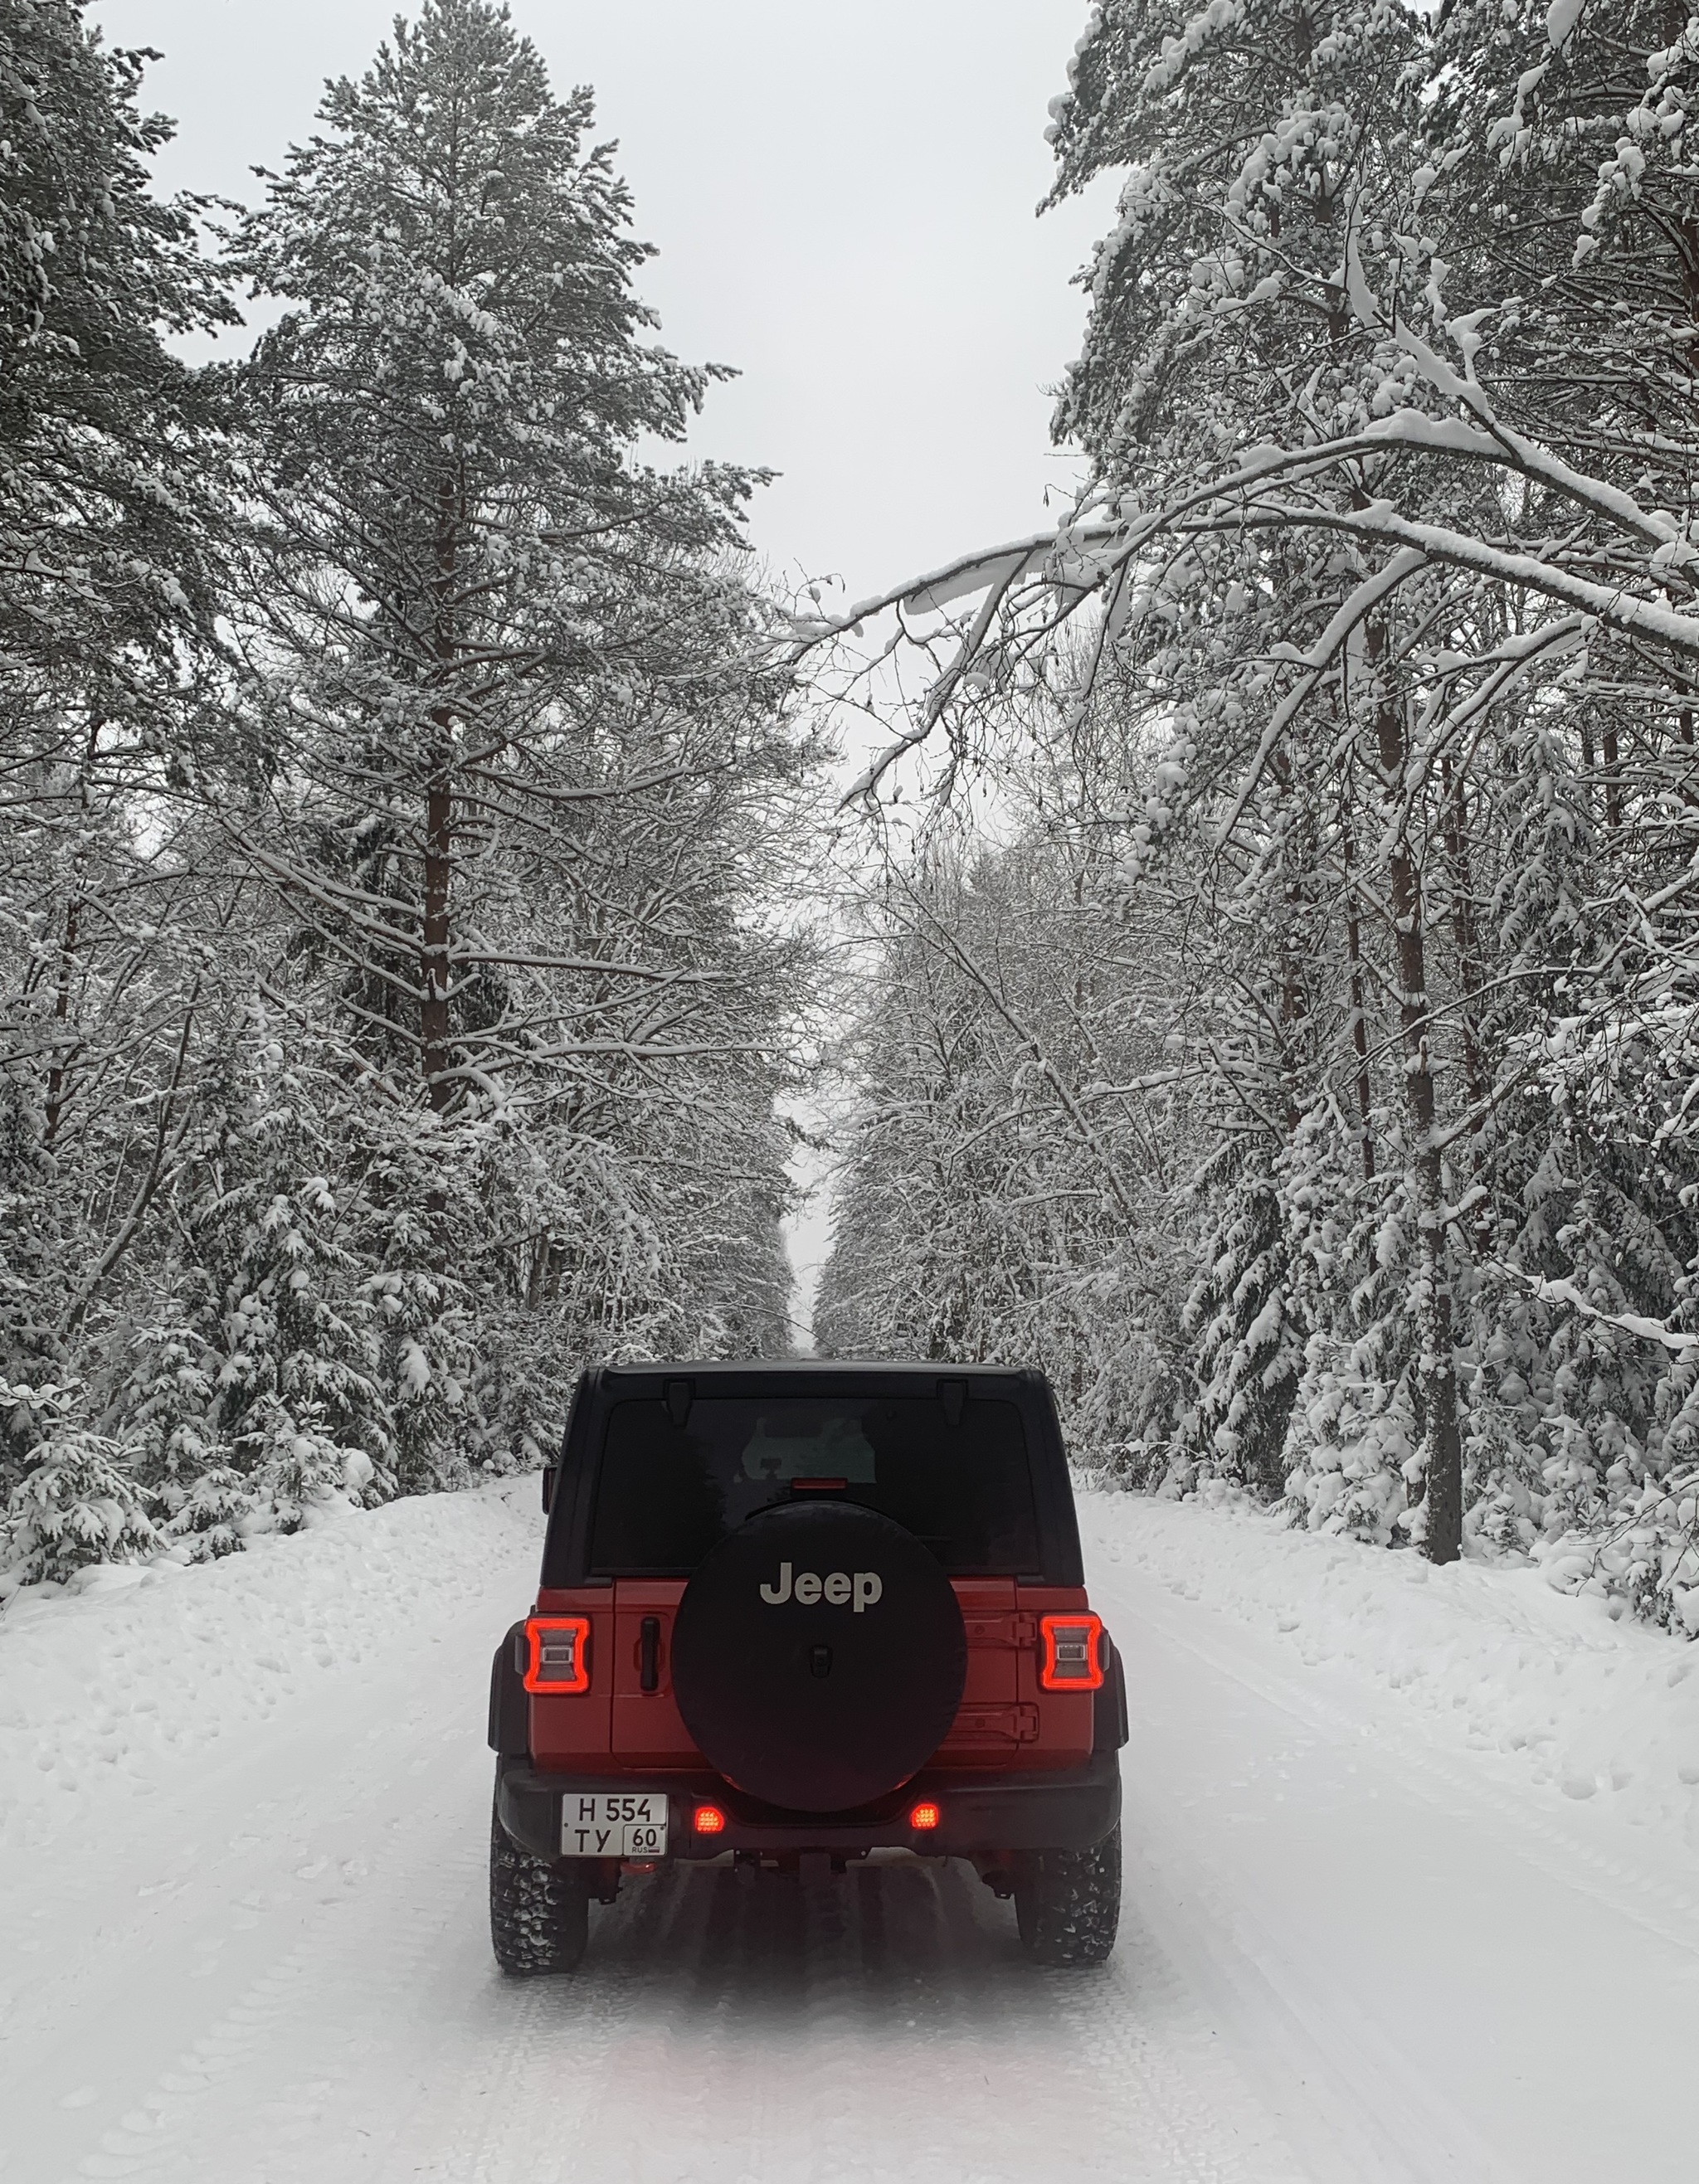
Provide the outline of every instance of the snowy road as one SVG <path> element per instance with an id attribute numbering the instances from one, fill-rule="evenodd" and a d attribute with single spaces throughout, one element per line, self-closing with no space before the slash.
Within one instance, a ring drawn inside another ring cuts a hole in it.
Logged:
<path id="1" fill-rule="evenodd" d="M 710 1874 L 628 1884 L 573 1981 L 510 1987 L 489 1963 L 482 1903 L 489 1764 L 480 1738 L 488 1652 L 532 1581 L 537 1522 L 524 1490 L 405 1506 L 203 1570 L 88 1599 L 25 1605 L 0 1626 L 0 2175 L 28 2184 L 119 2176 L 220 2184 L 431 2179 L 447 2184 L 989 2184 L 1007 2178 L 1387 2181 L 1686 2177 L 1696 2165 L 1688 2081 L 1699 2025 L 1699 1892 L 1680 1821 L 1699 1770 L 1683 1767 L 1642 1807 L 1562 1789 L 1478 1733 L 1485 1696 L 1438 1710 L 1331 1641 L 1305 1646 L 1300 1616 L 1205 1604 L 1268 1536 L 1224 1517 L 1089 1496 L 1083 1507 L 1095 1590 L 1129 1659 L 1134 1740 L 1127 1758 L 1128 1918 L 1106 1974 L 1033 1972 L 1016 1954 L 1011 1913 L 959 1869 L 884 1868 L 814 1886 Z M 1602 1626 L 1555 1669 L 1573 1685 L 1595 1668 L 1686 1707 L 1685 1649 Z M 1460 1592 L 1464 1636 L 1546 1663 L 1545 1606 Z M 1287 1548 L 1292 1588 L 1325 1567 L 1304 1540 Z"/>

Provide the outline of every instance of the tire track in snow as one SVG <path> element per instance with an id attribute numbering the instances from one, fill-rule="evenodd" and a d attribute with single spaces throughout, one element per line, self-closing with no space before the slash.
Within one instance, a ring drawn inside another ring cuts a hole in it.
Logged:
<path id="1" fill-rule="evenodd" d="M 361 2077 L 389 2013 L 418 1991 L 453 1905 L 443 1892 L 442 1844 L 457 1841 L 461 1801 L 450 1797 L 427 1812 L 410 1847 L 404 1838 L 364 1861 L 357 1888 L 320 1896 L 309 1909 L 286 1896 L 261 1916 L 257 1939 L 294 1938 L 245 1983 L 233 2002 L 219 2006 L 175 2059 L 65 2174 L 99 2181 L 133 2176 L 277 2178 L 293 2172 L 287 2146 L 313 2125 L 338 2088 L 348 2088 L 359 2105 Z M 332 1863 L 322 1853 L 304 1869 L 315 1882 Z M 320 2171 L 322 2149 L 308 2153 L 308 2169 Z"/>
<path id="2" fill-rule="evenodd" d="M 239 2184 L 281 2173 L 277 2138 L 301 2130 L 356 2076 L 350 2060 L 381 2043 L 385 2014 L 406 2015 L 429 1990 L 421 1978 L 454 1891 L 482 1887 L 482 1841 L 466 1834 L 466 1810 L 487 1812 L 487 1758 L 477 1742 L 489 1642 L 531 1584 L 532 1553 L 526 1547 L 470 1613 L 464 1585 L 433 1628 L 434 1600 L 398 1599 L 409 1632 L 408 1663 L 354 1661 L 332 1688 L 242 1730 L 215 1750 L 192 1750 L 145 1801 L 125 1796 L 71 1812 L 78 1829 L 19 1862 L 43 1881 L 44 1975 L 17 1983 L 6 2043 L 6 2088 L 0 2100 L 0 2174 L 34 2184 L 138 2175 Z M 253 2129 L 256 2105 L 270 2099 L 297 2112 Z M 205 2166 L 220 2144 L 245 2150 L 220 2166 Z M 303 2173 L 323 2174 L 322 2148 Z"/>
<path id="3" fill-rule="evenodd" d="M 1561 1886 L 1580 1891 L 1660 1940 L 1679 1936 L 1684 1945 L 1699 1952 L 1699 1898 L 1690 1858 L 1658 1855 L 1655 1840 L 1644 1836 L 1635 1854 L 1627 1853 L 1607 1800 L 1563 1802 L 1555 1786 L 1527 1774 L 1516 1758 L 1494 1743 L 1478 1741 L 1460 1749 L 1431 1717 L 1404 1711 L 1395 1683 L 1383 1684 L 1355 1666 L 1347 1656 L 1273 1650 L 1255 1664 L 1246 1659 L 1246 1641 L 1261 1642 L 1259 1626 L 1219 1611 L 1189 1578 L 1169 1574 L 1156 1553 L 1133 1552 L 1101 1523 L 1087 1498 L 1081 1504 L 1082 1530 L 1100 1573 L 1095 1585 L 1111 1616 L 1117 1593 L 1130 1581 L 1129 1614 L 1159 1625 L 1167 1638 L 1267 1704 L 1329 1736 L 1356 1740 L 1362 1736 L 1363 1698 L 1373 1708 L 1373 1750 L 1402 1762 L 1413 1791 L 1450 1812 L 1462 1802 L 1494 1820 Z M 1152 1613 L 1146 1587 L 1179 1602 L 1184 1622 Z M 1618 1837 L 1608 1849 L 1600 1847 L 1596 1834 Z M 1370 1552 L 1353 1545 L 1340 1551 L 1346 1557 Z M 1187 1604 L 1203 1610 L 1203 1617 L 1183 1615 Z"/>
<path id="4" fill-rule="evenodd" d="M 654 1894 L 621 1909 L 638 1947 L 630 1961 L 602 1947 L 595 1914 L 582 1976 L 592 2005 L 575 2009 L 579 1979 L 512 1982 L 496 1971 L 488 1952 L 483 1869 L 487 1820 L 476 1838 L 480 1869 L 476 1925 L 452 1968 L 464 1975 L 450 2016 L 434 2045 L 432 2085 L 380 2173 L 385 2179 L 443 2180 L 445 2184 L 505 2184 L 514 2176 L 534 2184 L 550 2176 L 604 2178 L 587 2160 L 586 2115 L 597 2094 L 599 2075 L 640 2004 L 643 1945 L 662 1908 Z"/>
<path id="5" fill-rule="evenodd" d="M 507 2030 L 496 2084 L 464 2075 L 460 2101 L 421 2111 L 383 2177 L 520 2184 L 591 2173 L 602 2184 L 993 2184 L 1061 2173 L 1128 2184 L 1295 2184 L 1302 2175 L 1167 1965 L 1134 1934 L 1130 1954 L 1104 1974 L 1035 1970 L 1017 1953 L 1011 1909 L 992 1900 L 967 1869 L 891 1863 L 820 1883 L 714 1869 L 656 1875 L 594 1920 L 591 1948 L 578 1974 L 494 2002 Z"/>
<path id="6" fill-rule="evenodd" d="M 1473 1766 L 1435 1736 L 1400 1719 L 1395 1705 L 1377 1704 L 1373 1736 L 1375 1757 L 1400 1762 L 1409 1791 L 1447 1814 L 1468 1807 L 1559 1886 L 1583 1894 L 1648 1933 L 1699 1953 L 1699 1897 L 1692 1892 L 1691 1868 L 1673 1859 L 1661 1866 L 1650 1854 L 1634 1858 L 1617 1848 L 1605 1852 L 1586 1839 L 1585 1814 L 1567 1826 L 1547 1786 L 1507 1778 L 1507 1762 L 1495 1748 L 1482 1748 Z M 1245 1626 L 1225 1625 L 1214 1633 L 1189 1618 L 1184 1630 L 1171 1621 L 1161 1625 L 1166 1640 L 1258 1700 L 1334 1742 L 1354 1746 L 1364 1737 L 1361 1713 L 1329 1687 L 1332 1678 L 1351 1675 L 1349 1663 L 1305 1663 L 1314 1679 L 1295 1677 L 1280 1660 L 1264 1669 L 1248 1663 L 1233 1637 L 1245 1635 Z M 1143 1569 L 1138 1576 L 1184 1602 L 1194 1597 Z M 1148 1604 L 1129 1610 L 1140 1622 L 1153 1622 Z"/>
<path id="7" fill-rule="evenodd" d="M 1379 2184 L 1493 2176 L 1467 2089 L 1451 2107 L 1397 2046 L 1396 1997 L 1362 1983 L 1376 1958 L 1328 1951 L 1342 1863 L 1373 1852 L 1382 1826 L 1419 1803 L 1503 1863 L 1506 1853 L 1669 1947 L 1694 1933 L 1691 1897 L 1674 1914 L 1650 1862 L 1618 1853 L 1594 1808 L 1553 1813 L 1494 1755 L 1439 1749 L 1379 1687 L 1355 1700 L 1348 1663 L 1310 1671 L 1206 1605 L 1172 1598 L 1157 1571 L 1097 1568 L 1136 1676 L 1122 1947 L 1100 1972 L 1039 1970 L 1019 1955 L 1011 1914 L 963 1866 L 891 1863 L 819 1883 L 677 1868 L 628 1885 L 617 1907 L 593 1913 L 590 1949 L 577 1975 L 528 1985 L 502 1981 L 489 1958 L 483 1897 L 489 1762 L 476 1741 L 484 1660 L 533 1573 L 523 1546 L 481 1607 L 437 1615 L 415 1591 L 396 1601 L 424 1674 L 371 1658 L 213 1752 L 186 1751 L 150 1797 L 78 1811 L 81 1836 L 31 1850 L 42 1884 L 13 1929 L 46 1943 L 18 1980 L 5 2126 L 31 2112 L 6 2184 L 1002 2184 L 1064 2175 L 1089 2184 Z M 1299 1815 L 1319 1848 L 1310 1867 L 1253 1878 L 1256 1843 Z M 1453 1899 L 1440 2013 L 1467 1997 L 1473 1933 Z M 1406 1867 L 1387 1875 L 1395 1901 L 1423 1880 Z M 59 2058 L 85 2037 L 102 2049 L 98 2064 Z M 1357 1759 L 1384 1802 L 1356 1802 Z M 76 2086 L 73 2068 L 106 2078 L 106 2094 Z M 1555 2179 L 1587 2173 L 1560 2154 L 1545 2170 Z M 1568 2088 L 1548 2083 L 1512 2098 L 1547 2102 Z"/>
<path id="8" fill-rule="evenodd" d="M 1566 2178 L 1593 2174 L 1620 2128 L 1605 2086 L 1677 2081 L 1675 2055 L 1686 2052 L 1671 2006 L 1691 2022 L 1693 1930 L 1683 1911 L 1648 1917 L 1646 1871 L 1573 1838 L 1533 1785 L 1505 1785 L 1489 1751 L 1475 1767 L 1398 1717 L 1398 1700 L 1335 1662 L 1306 1672 L 1251 1629 L 1139 1568 L 1100 1574 L 1093 1587 L 1128 1660 L 1134 1736 L 1125 1766 L 1130 1874 L 1137 1898 L 1187 1984 L 1215 2008 L 1269 2108 L 1317 2177 L 1507 2184 L 1533 2173 Z M 1673 2096 L 1652 2103 L 1667 2138 L 1676 2113 Z M 1577 2028 L 1607 2027 L 1604 2048 Z"/>

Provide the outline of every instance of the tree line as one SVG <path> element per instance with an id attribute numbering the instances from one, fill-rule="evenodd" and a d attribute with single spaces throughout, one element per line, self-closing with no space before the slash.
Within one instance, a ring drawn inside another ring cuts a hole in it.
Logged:
<path id="1" fill-rule="evenodd" d="M 1698 750 L 1699 461 L 1699 21 L 1667 0 L 1100 1 L 1052 112 L 1059 195 L 1118 172 L 1117 219 L 1085 271 L 1087 336 L 1061 391 L 1056 428 L 1087 451 L 1089 486 L 1067 522 L 814 627 L 821 644 L 899 603 L 896 647 L 928 654 L 927 693 L 861 783 L 884 848 L 878 885 L 858 892 L 866 970 L 845 1058 L 855 1090 L 836 1236 L 816 1317 L 828 1346 L 1044 1362 L 1089 1460 L 1153 1490 L 1245 1490 L 1312 1526 L 1429 1553 L 1522 1557 L 1687 1635 L 1699 1635 Z"/>
<path id="2" fill-rule="evenodd" d="M 780 1236 L 789 1143 L 774 1103 L 793 1079 L 811 958 L 777 903 L 816 754 L 748 568 L 743 515 L 759 471 L 655 462 L 646 451 L 679 441 L 713 376 L 662 348 L 634 285 L 647 255 L 584 90 L 557 97 L 536 52 L 491 0 L 425 0 L 359 79 L 330 85 L 311 135 L 246 209 L 155 192 L 149 167 L 170 127 L 139 103 L 146 55 L 106 47 L 72 0 L 0 3 L 0 1567 L 10 1588 L 127 1555 L 216 1556 L 334 1497 L 372 1501 L 530 1462 L 555 1436 L 571 1373 L 594 1356 L 787 1350 L 789 1279 Z M 184 338 L 233 328 L 253 298 L 266 327 L 240 362 L 190 366 Z"/>

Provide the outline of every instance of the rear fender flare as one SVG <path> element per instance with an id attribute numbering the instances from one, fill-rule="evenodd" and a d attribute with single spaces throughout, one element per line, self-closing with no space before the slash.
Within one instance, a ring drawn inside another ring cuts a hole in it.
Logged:
<path id="1" fill-rule="evenodd" d="M 491 1749 L 502 1757 L 521 1758 L 529 1756 L 529 1705 L 521 1679 L 525 1623 L 514 1624 L 496 1652 L 492 1661 L 488 1713 L 487 1741 Z"/>
<path id="2" fill-rule="evenodd" d="M 1129 1735 L 1128 1714 L 1122 1656 L 1106 1630 L 1101 1641 L 1106 1673 L 1103 1681 L 1094 1695 L 1094 1752 L 1117 1751 L 1128 1744 Z"/>

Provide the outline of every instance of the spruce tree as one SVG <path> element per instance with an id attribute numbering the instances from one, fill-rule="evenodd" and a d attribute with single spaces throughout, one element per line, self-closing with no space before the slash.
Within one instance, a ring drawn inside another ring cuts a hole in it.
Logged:
<path id="1" fill-rule="evenodd" d="M 165 338 L 231 321 L 237 315 L 218 276 L 197 244 L 198 200 L 162 201 L 151 192 L 149 163 L 171 133 L 167 121 L 140 113 L 136 98 L 147 53 L 107 49 L 85 24 L 82 0 L 0 0 L 0 674 L 21 675 L 89 714 L 134 712 L 170 693 L 172 644 L 209 632 L 219 592 L 205 475 L 217 414 L 205 377 L 179 363 Z"/>
<path id="2" fill-rule="evenodd" d="M 721 561 L 736 546 L 747 474 L 709 468 L 662 475 L 635 459 L 639 437 L 677 441 L 710 377 L 654 345 L 631 279 L 649 253 L 629 235 L 629 198 L 589 131 L 590 94 L 552 95 L 541 58 L 491 0 L 428 0 L 359 81 L 332 84 L 320 111 L 326 131 L 295 152 L 239 235 L 235 265 L 287 308 L 242 374 L 250 493 L 259 511 L 250 598 L 265 638 L 254 699 L 279 766 L 276 804 L 242 818 L 255 863 L 287 895 L 309 944 L 337 968 L 353 1039 L 407 1097 L 418 1084 L 439 1116 L 476 1089 L 595 1047 L 654 1044 L 655 986 L 682 967 L 643 961 L 619 928 L 620 876 L 601 866 L 598 806 L 631 795 L 687 837 L 715 807 L 714 776 L 744 763 L 756 771 L 776 740 L 752 601 Z M 593 934 L 565 916 L 584 898 L 607 923 Z"/>

